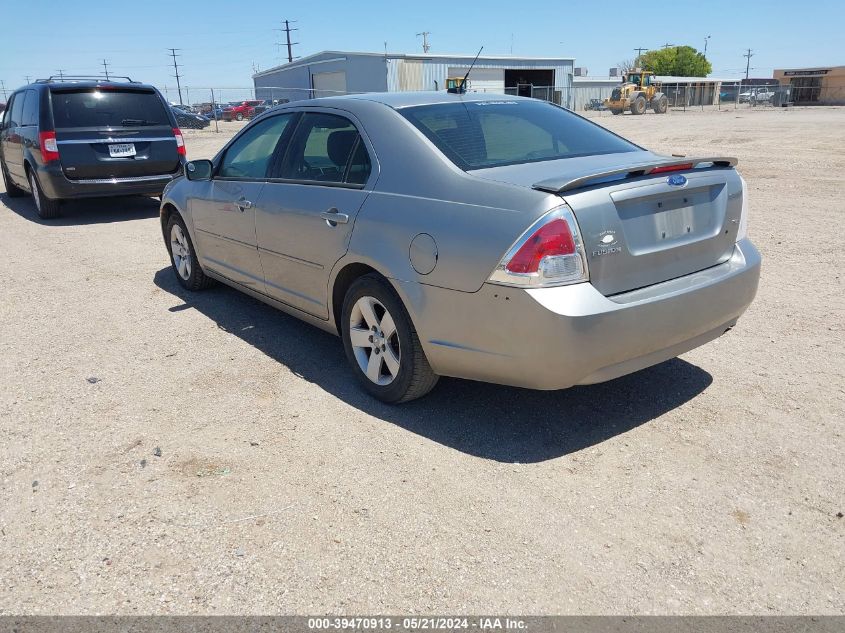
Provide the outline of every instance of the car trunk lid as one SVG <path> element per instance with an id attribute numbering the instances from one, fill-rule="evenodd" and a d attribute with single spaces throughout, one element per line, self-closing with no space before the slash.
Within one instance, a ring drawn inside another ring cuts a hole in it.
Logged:
<path id="1" fill-rule="evenodd" d="M 61 164 L 65 175 L 71 180 L 114 178 L 126 178 L 170 174 L 178 169 L 180 161 L 172 124 L 157 93 L 149 90 L 84 88 L 76 89 L 54 90 L 52 96 L 54 125 Z"/>
<path id="2" fill-rule="evenodd" d="M 733 167 L 737 160 L 730 158 L 706 158 L 696 159 L 657 156 L 649 151 L 577 158 L 473 171 L 481 177 L 509 182 L 560 195 L 573 211 L 579 225 L 588 261 L 590 281 L 603 295 L 610 296 L 690 274 L 727 261 L 733 252 L 743 205 L 741 180 Z"/>

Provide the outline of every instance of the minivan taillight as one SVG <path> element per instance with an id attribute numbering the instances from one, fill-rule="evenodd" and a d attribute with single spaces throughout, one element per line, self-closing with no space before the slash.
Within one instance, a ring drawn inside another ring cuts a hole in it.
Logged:
<path id="1" fill-rule="evenodd" d="M 576 220 L 568 206 L 564 205 L 553 210 L 535 222 L 511 248 L 490 277 L 489 282 L 522 287 L 540 287 L 570 284 L 587 281 L 588 277 L 586 258 Z"/>
<path id="2" fill-rule="evenodd" d="M 186 156 L 186 151 L 183 136 L 179 128 L 173 128 L 173 133 L 175 137 L 177 146 L 177 152 L 179 155 Z"/>
<path id="3" fill-rule="evenodd" d="M 43 131 L 39 133 L 39 140 L 42 157 L 45 163 L 56 161 L 60 159 L 55 131 Z"/>

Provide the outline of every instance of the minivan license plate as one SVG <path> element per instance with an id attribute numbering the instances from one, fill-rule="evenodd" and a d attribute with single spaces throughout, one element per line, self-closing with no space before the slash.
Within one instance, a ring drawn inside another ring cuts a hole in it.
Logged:
<path id="1" fill-rule="evenodd" d="M 109 151 L 110 157 L 118 158 L 121 157 L 131 157 L 136 155 L 136 150 L 134 144 L 130 143 L 126 143 L 122 144 L 115 144 L 109 145 Z"/>

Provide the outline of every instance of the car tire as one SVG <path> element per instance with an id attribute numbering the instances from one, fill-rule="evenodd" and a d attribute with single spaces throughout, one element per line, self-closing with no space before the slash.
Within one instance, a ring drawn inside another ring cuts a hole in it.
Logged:
<path id="1" fill-rule="evenodd" d="M 236 118 L 237 121 L 241 121 L 244 119 L 244 115 L 241 113 L 237 113 L 235 118 Z"/>
<path id="2" fill-rule="evenodd" d="M 367 392 L 383 402 L 396 404 L 420 398 L 432 390 L 440 377 L 433 371 L 426 357 L 413 324 L 402 302 L 388 281 L 379 275 L 371 274 L 357 279 L 347 291 L 342 308 L 340 329 L 346 355 L 356 377 Z"/>
<path id="3" fill-rule="evenodd" d="M 13 183 L 7 171 L 7 169 L 4 163 L 0 162 L 0 172 L 1 170 L 6 192 L 6 194 L 11 198 L 24 197 L 27 192 Z"/>
<path id="4" fill-rule="evenodd" d="M 42 219 L 55 219 L 61 216 L 61 200 L 48 198 L 44 193 L 33 170 L 29 170 L 28 175 L 31 191 L 36 208 L 37 215 Z"/>
<path id="5" fill-rule="evenodd" d="M 646 101 L 644 96 L 640 95 L 634 99 L 634 100 L 631 104 L 630 109 L 631 113 L 635 115 L 641 115 L 645 113 L 646 107 Z"/>
<path id="6" fill-rule="evenodd" d="M 200 265 L 188 231 L 183 218 L 177 213 L 172 213 L 168 221 L 166 231 L 168 250 L 176 279 L 183 288 L 192 291 L 199 291 L 214 286 L 214 280 L 206 275 Z"/>

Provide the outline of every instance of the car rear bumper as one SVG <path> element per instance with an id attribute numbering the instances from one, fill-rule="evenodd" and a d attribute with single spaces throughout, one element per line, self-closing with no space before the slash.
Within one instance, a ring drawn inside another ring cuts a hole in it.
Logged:
<path id="1" fill-rule="evenodd" d="M 730 260 L 706 270 L 621 295 L 604 297 L 589 283 L 551 288 L 525 290 L 486 284 L 476 293 L 464 293 L 410 283 L 396 283 L 405 299 L 432 368 L 438 374 L 523 387 L 548 390 L 606 381 L 660 363 L 715 339 L 733 326 L 755 297 L 760 273 L 760 255 L 749 240 L 739 241 Z"/>
<path id="2" fill-rule="evenodd" d="M 52 164 L 44 166 L 38 166 L 37 171 L 39 182 L 46 196 L 53 199 L 67 199 L 132 195 L 144 195 L 157 196 L 161 194 L 167 184 L 182 173 L 181 168 L 173 173 L 134 177 L 85 179 L 73 180 L 66 177 L 60 165 Z"/>

